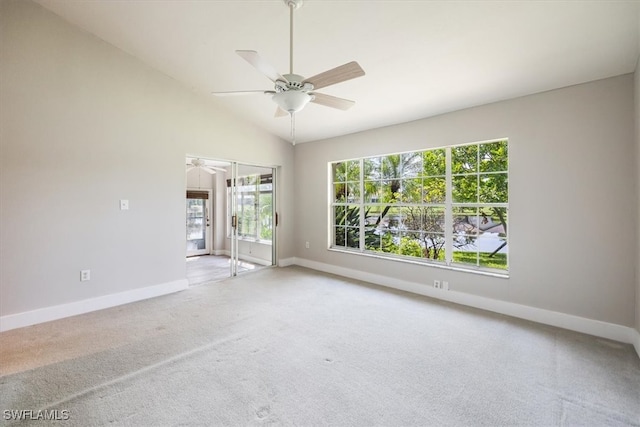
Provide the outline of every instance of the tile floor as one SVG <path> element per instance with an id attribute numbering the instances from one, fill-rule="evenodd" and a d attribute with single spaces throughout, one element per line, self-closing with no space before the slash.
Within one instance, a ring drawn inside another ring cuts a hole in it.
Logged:
<path id="1" fill-rule="evenodd" d="M 194 285 L 214 281 L 219 281 L 230 277 L 230 257 L 224 256 L 205 255 L 203 256 L 186 257 L 187 267 L 187 278 L 190 285 Z M 242 273 L 248 271 L 256 270 L 265 267 L 245 261 L 240 261 L 237 272 Z"/>

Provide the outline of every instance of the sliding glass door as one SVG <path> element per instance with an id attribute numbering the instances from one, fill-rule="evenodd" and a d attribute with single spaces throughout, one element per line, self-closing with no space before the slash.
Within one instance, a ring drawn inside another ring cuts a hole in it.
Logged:
<path id="1" fill-rule="evenodd" d="M 231 177 L 227 181 L 228 203 L 229 209 L 228 222 L 230 230 L 230 254 L 231 258 L 230 269 L 231 276 L 263 266 L 275 265 L 275 230 L 277 217 L 275 206 L 275 180 L 276 172 L 274 168 L 249 165 L 235 162 L 231 164 L 230 173 Z"/>

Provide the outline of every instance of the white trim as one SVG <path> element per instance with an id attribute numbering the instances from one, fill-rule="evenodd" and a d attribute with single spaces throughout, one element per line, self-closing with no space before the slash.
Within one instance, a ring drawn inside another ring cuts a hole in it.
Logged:
<path id="1" fill-rule="evenodd" d="M 258 258 L 253 257 L 249 255 L 240 253 L 239 256 L 239 261 L 246 261 L 250 262 L 254 264 L 257 264 L 265 266 L 270 266 L 272 265 L 270 261 L 264 259 Z"/>
<path id="2" fill-rule="evenodd" d="M 640 331 L 633 329 L 632 328 L 631 335 L 631 340 L 639 357 L 640 357 Z"/>
<path id="3" fill-rule="evenodd" d="M 389 261 L 426 266 L 443 269 L 488 276 L 499 278 L 508 279 L 509 275 L 508 272 L 503 273 L 496 270 L 482 269 L 482 267 L 466 266 L 460 263 L 455 263 L 452 265 L 448 265 L 444 263 L 435 261 L 425 260 L 421 258 L 416 258 L 396 256 L 392 254 L 386 254 L 381 255 L 374 251 L 361 252 L 356 250 L 350 250 L 345 248 L 335 247 L 328 247 L 327 250 L 335 252 L 347 253 L 353 255 L 383 259 Z"/>
<path id="4" fill-rule="evenodd" d="M 267 260 L 260 258 L 256 258 L 249 255 L 240 253 L 240 261 L 248 261 L 252 263 L 261 265 L 266 266 L 270 266 L 272 265 L 269 260 Z M 230 257 L 230 250 L 216 250 L 212 255 L 219 256 L 226 256 Z"/>
<path id="5" fill-rule="evenodd" d="M 161 284 L 83 300 L 34 310 L 5 316 L 0 316 L 0 332 L 55 320 L 90 312 L 151 298 L 176 292 L 181 291 L 188 288 L 188 279 L 181 279 Z"/>
<path id="6" fill-rule="evenodd" d="M 540 323 L 630 344 L 634 344 L 640 357 L 640 335 L 635 329 L 620 325 L 524 305 L 472 295 L 460 292 L 436 289 L 428 285 L 337 266 L 318 262 L 302 258 L 294 258 L 294 263 L 300 266 L 396 289 L 490 311 Z"/>
<path id="7" fill-rule="evenodd" d="M 186 251 L 186 257 L 207 255 L 212 252 L 211 248 L 213 247 L 213 227 L 205 224 L 205 249 Z M 206 221 L 207 224 L 213 224 L 213 198 L 215 197 L 212 188 L 207 188 L 187 187 L 185 191 L 195 191 L 206 192 L 208 193 L 208 197 L 206 201 Z M 185 223 L 185 230 L 186 228 L 186 221 Z"/>
<path id="8" fill-rule="evenodd" d="M 289 257 L 291 258 L 287 258 L 279 260 L 278 265 L 280 267 L 286 267 L 297 264 L 296 263 L 296 258 L 294 257 Z"/>

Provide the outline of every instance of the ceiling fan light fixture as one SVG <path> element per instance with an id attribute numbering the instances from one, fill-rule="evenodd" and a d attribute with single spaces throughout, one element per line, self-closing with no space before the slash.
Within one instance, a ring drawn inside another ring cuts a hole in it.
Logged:
<path id="1" fill-rule="evenodd" d="M 273 101 L 283 110 L 291 114 L 297 112 L 301 111 L 309 102 L 313 100 L 313 96 L 307 93 L 299 91 L 287 91 L 283 92 L 277 93 L 272 96 Z"/>

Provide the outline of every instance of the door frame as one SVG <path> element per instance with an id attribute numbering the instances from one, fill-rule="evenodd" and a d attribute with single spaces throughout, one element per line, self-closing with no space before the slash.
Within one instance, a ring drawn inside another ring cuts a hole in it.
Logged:
<path id="1" fill-rule="evenodd" d="M 280 201 L 278 191 L 281 167 L 277 165 L 269 165 L 225 159 L 220 157 L 205 155 L 184 154 L 186 158 L 198 158 L 214 162 L 227 163 L 223 167 L 228 169 L 224 176 L 224 183 L 215 185 L 213 189 L 190 187 L 185 186 L 186 190 L 209 191 L 209 208 L 210 226 L 208 232 L 208 255 L 219 255 L 228 254 L 232 262 L 233 260 L 231 248 L 225 244 L 222 249 L 218 244 L 228 239 L 231 233 L 229 229 L 230 222 L 229 211 L 229 197 L 227 193 L 226 180 L 232 177 L 232 168 L 247 166 L 268 169 L 272 170 L 272 204 L 273 226 L 271 245 L 271 267 L 278 265 L 278 209 Z M 239 257 L 237 241 L 236 240 L 235 251 Z M 234 271 L 238 273 L 237 258 Z M 223 239 L 217 243 L 215 239 Z"/>
<path id="2" fill-rule="evenodd" d="M 186 191 L 190 191 L 207 192 L 208 194 L 205 205 L 205 248 L 200 250 L 190 251 L 186 250 L 186 257 L 202 255 L 210 255 L 212 252 L 213 242 L 214 234 L 213 236 L 214 208 L 213 198 L 214 194 L 212 189 L 190 187 L 186 187 Z M 185 219 L 185 228 L 186 226 L 186 217 Z M 185 200 L 187 200 L 185 195 Z"/>

